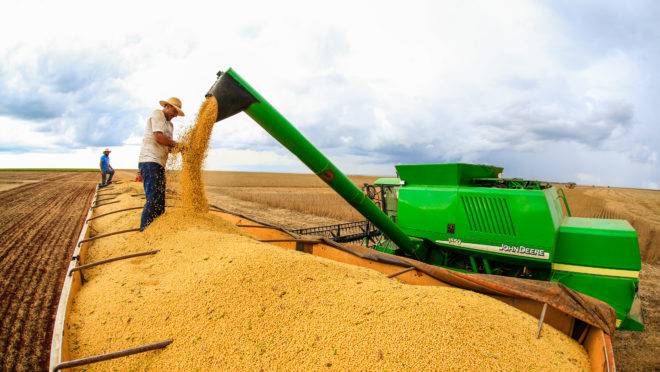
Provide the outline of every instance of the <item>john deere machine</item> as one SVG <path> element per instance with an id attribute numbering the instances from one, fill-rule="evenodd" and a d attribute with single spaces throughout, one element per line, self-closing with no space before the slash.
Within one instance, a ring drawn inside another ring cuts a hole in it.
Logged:
<path id="1" fill-rule="evenodd" d="M 233 70 L 219 73 L 207 96 L 215 96 L 218 102 L 218 121 L 243 111 L 288 149 L 383 233 L 384 237 L 372 248 L 391 254 L 405 256 L 427 263 L 463 272 L 508 276 L 536 280 L 554 281 L 610 304 L 616 312 L 618 329 L 643 330 L 638 290 L 641 261 L 636 231 L 626 220 L 620 220 L 571 217 L 565 197 L 549 184 L 543 182 L 501 178 L 502 168 L 486 165 L 462 164 L 396 165 L 397 178 L 381 179 L 376 182 L 382 197 L 380 203 L 374 203 L 255 90 Z M 561 202 L 565 202 L 566 214 Z"/>

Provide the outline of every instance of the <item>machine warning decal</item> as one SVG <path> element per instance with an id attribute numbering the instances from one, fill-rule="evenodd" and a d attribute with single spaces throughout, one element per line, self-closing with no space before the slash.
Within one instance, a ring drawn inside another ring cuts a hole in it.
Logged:
<path id="1" fill-rule="evenodd" d="M 525 247 L 526 246 L 514 246 L 503 244 L 499 246 L 480 244 L 463 242 L 459 239 L 451 238 L 448 240 L 436 240 L 437 243 L 446 244 L 472 249 L 497 253 L 541 259 L 549 259 L 549 253 L 541 249 Z"/>

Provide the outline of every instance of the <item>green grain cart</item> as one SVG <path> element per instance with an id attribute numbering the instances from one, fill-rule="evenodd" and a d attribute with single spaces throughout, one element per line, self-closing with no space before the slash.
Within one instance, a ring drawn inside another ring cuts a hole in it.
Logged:
<path id="1" fill-rule="evenodd" d="M 207 96 L 214 95 L 218 102 L 218 121 L 243 111 L 288 149 L 382 232 L 386 236 L 373 248 L 387 253 L 405 256 L 435 265 L 463 272 L 510 276 L 535 280 L 555 281 L 610 304 L 616 312 L 618 329 L 643 330 L 638 290 L 641 261 L 636 231 L 627 221 L 571 217 L 566 199 L 552 186 L 543 182 L 500 178 L 502 168 L 485 165 L 463 164 L 396 165 L 398 178 L 379 179 L 376 183 L 383 197 L 377 205 L 358 188 L 255 90 L 232 69 L 220 73 Z M 562 207 L 564 201 L 567 214 Z"/>

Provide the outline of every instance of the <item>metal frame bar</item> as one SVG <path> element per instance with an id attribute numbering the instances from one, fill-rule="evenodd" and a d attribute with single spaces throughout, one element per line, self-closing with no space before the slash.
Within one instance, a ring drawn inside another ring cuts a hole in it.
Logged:
<path id="1" fill-rule="evenodd" d="M 123 193 L 118 193 L 118 192 L 116 193 L 98 193 L 97 195 L 98 197 L 102 196 L 115 195 L 120 195 Z"/>
<path id="2" fill-rule="evenodd" d="M 330 232 L 334 230 L 340 229 L 357 228 L 364 228 L 364 227 L 368 221 L 359 221 L 340 224 L 324 226 L 321 226 L 309 228 L 295 229 L 291 231 L 301 234 L 313 233 L 324 232 Z"/>
<path id="3" fill-rule="evenodd" d="M 601 333 L 602 337 L 602 341 L 604 357 L 605 361 L 606 371 L 609 372 L 611 371 L 609 357 L 606 345 L 607 345 L 607 342 L 605 338 L 605 332 Z"/>
<path id="4" fill-rule="evenodd" d="M 395 272 L 386 276 L 389 278 L 393 278 L 397 276 L 401 275 L 405 273 L 417 269 L 414 267 L 408 267 L 408 268 Z"/>
<path id="5" fill-rule="evenodd" d="M 253 228 L 261 228 L 270 229 L 274 229 L 278 230 L 280 228 L 270 226 L 254 225 L 237 224 L 236 226 L 238 227 Z"/>
<path id="6" fill-rule="evenodd" d="M 263 240 L 258 240 L 261 242 L 273 243 L 276 242 L 292 242 L 308 244 L 319 244 L 323 242 L 319 240 L 305 239 L 265 239 Z"/>
<path id="7" fill-rule="evenodd" d="M 564 190 L 561 188 L 559 188 L 558 191 L 559 197 L 561 197 L 563 201 L 566 211 L 568 216 L 571 217 L 572 215 Z"/>
<path id="8" fill-rule="evenodd" d="M 111 196 L 113 197 L 105 198 L 98 198 L 96 199 L 96 203 L 98 203 L 104 201 L 116 199 L 116 196 Z"/>
<path id="9" fill-rule="evenodd" d="M 96 209 L 96 208 L 112 204 L 118 203 L 121 201 L 117 200 L 116 201 L 112 201 L 107 203 L 99 204 L 97 206 L 96 202 L 91 208 L 92 209 Z"/>
<path id="10" fill-rule="evenodd" d="M 144 206 L 135 206 L 137 207 L 133 207 L 125 208 L 109 212 L 95 216 L 91 217 L 84 222 L 87 223 L 92 220 L 109 215 L 125 211 L 140 209 L 144 209 Z M 166 206 L 166 208 L 175 208 L 175 206 Z"/>
<path id="11" fill-rule="evenodd" d="M 130 210 L 143 209 L 144 207 L 145 206 L 141 206 L 139 207 L 133 207 L 125 208 L 109 212 L 92 217 L 86 220 L 85 223 L 87 223 L 92 220 L 105 216 L 112 214 Z"/>
<path id="12" fill-rule="evenodd" d="M 118 358 L 135 354 L 165 348 L 173 342 L 172 338 L 163 341 L 118 351 L 73 360 L 61 363 L 54 367 L 53 371 L 76 367 L 99 362 Z"/>
<path id="13" fill-rule="evenodd" d="M 338 242 L 351 242 L 360 240 L 365 238 L 371 240 L 376 236 L 381 235 L 381 232 L 371 223 L 367 220 L 340 224 L 290 230 L 293 232 L 300 235 L 318 235 L 328 237 Z"/>
<path id="14" fill-rule="evenodd" d="M 536 339 L 540 338 L 543 326 L 545 316 L 548 305 L 547 303 L 544 303 L 539 319 L 538 324 L 537 334 Z"/>
<path id="15" fill-rule="evenodd" d="M 95 240 L 101 238 L 110 236 L 124 233 L 140 231 L 140 228 L 132 228 L 134 229 L 129 229 L 112 232 L 103 234 L 101 234 L 79 241 L 78 246 L 82 245 L 82 243 L 83 243 Z"/>
<path id="16" fill-rule="evenodd" d="M 126 259 L 143 256 L 156 254 L 160 250 L 153 250 L 147 251 L 140 252 L 119 256 L 109 258 L 91 263 L 81 265 L 77 266 L 69 271 L 68 275 L 71 276 L 74 272 L 79 271 L 104 264 Z"/>

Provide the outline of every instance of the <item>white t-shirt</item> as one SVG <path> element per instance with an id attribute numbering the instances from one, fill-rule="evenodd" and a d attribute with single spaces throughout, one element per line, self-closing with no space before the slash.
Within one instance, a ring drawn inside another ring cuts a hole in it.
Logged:
<path id="1" fill-rule="evenodd" d="M 151 116 L 147 121 L 142 145 L 139 157 L 139 162 L 155 162 L 165 167 L 170 149 L 168 146 L 162 145 L 157 142 L 156 141 L 153 134 L 155 132 L 161 132 L 172 139 L 173 133 L 173 126 L 171 122 L 165 118 L 165 116 L 162 110 L 154 110 Z"/>

